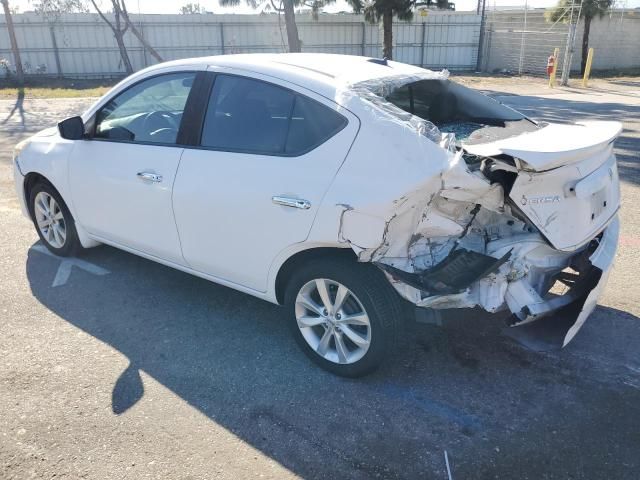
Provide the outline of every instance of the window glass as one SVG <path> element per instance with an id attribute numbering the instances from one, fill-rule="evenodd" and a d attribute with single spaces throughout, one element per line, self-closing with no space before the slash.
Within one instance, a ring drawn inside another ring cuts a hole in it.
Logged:
<path id="1" fill-rule="evenodd" d="M 227 150 L 273 154 L 283 152 L 287 134 L 294 98 L 294 94 L 286 89 L 260 81 L 237 76 L 217 75 L 203 128 L 202 145 Z"/>
<path id="2" fill-rule="evenodd" d="M 434 98 L 440 98 L 444 92 L 439 88 L 440 84 L 436 84 L 424 82 L 416 82 L 410 86 L 413 100 L 413 114 L 424 119 L 430 119 L 429 112 Z"/>
<path id="3" fill-rule="evenodd" d="M 402 86 L 393 91 L 387 98 L 387 100 L 403 110 L 424 119 L 429 119 L 429 111 L 430 105 L 433 100 L 433 93 L 428 91 L 425 87 L 425 83 L 417 82 L 412 84 Z"/>
<path id="4" fill-rule="evenodd" d="M 329 108 L 315 101 L 302 96 L 297 96 L 291 119 L 291 123 L 287 140 L 285 152 L 288 154 L 296 154 L 301 153 L 319 145 L 342 129 L 346 124 L 346 119 L 336 112 Z"/>
<path id="5" fill-rule="evenodd" d="M 166 144 L 175 144 L 185 105 L 196 75 L 193 71 L 159 76 L 141 82 L 128 89 L 107 103 L 99 112 L 96 119 L 96 128 L 95 137 L 116 140 L 139 142 L 150 142 Z"/>
<path id="6" fill-rule="evenodd" d="M 268 154 L 298 155 L 310 150 L 328 139 L 346 125 L 346 119 L 331 109 L 315 101 L 278 86 L 257 80 L 237 76 L 217 75 L 203 128 L 201 145 L 223 150 Z"/>
<path id="7" fill-rule="evenodd" d="M 387 98 L 387 100 L 403 110 L 410 113 L 413 113 L 412 100 L 411 95 L 412 93 L 408 85 L 404 85 L 394 90 Z"/>

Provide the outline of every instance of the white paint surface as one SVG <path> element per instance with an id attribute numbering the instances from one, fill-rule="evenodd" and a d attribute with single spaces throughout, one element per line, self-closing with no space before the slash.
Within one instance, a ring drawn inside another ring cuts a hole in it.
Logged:
<path id="1" fill-rule="evenodd" d="M 392 279 L 392 283 L 401 295 L 416 304 L 436 308 L 464 308 L 478 305 L 492 312 L 508 307 L 518 315 L 526 305 L 544 306 L 546 301 L 538 293 L 547 276 L 559 271 L 614 218 L 620 202 L 617 172 L 610 144 L 621 129 L 616 122 L 587 123 L 569 128 L 552 126 L 474 150 L 479 154 L 516 153 L 537 171 L 520 169 L 510 197 L 529 219 L 525 219 L 505 197 L 501 184 L 491 184 L 478 169 L 472 171 L 459 154 L 433 141 L 434 130 L 392 114 L 350 88 L 355 82 L 391 76 L 446 79 L 446 75 L 431 73 L 393 61 L 384 67 L 356 57 L 299 54 L 295 55 L 227 56 L 176 62 L 142 71 L 123 81 L 84 114 L 85 122 L 110 98 L 144 77 L 178 69 L 211 69 L 255 77 L 285 86 L 340 111 L 348 120 L 347 127 L 319 147 L 299 157 L 282 157 L 86 140 L 70 142 L 50 131 L 32 138 L 20 153 L 20 175 L 38 171 L 52 182 L 67 203 L 79 229 L 92 238 L 275 302 L 275 281 L 281 265 L 293 254 L 314 247 L 353 248 L 360 260 L 384 263 L 409 272 L 429 270 L 458 247 L 498 258 L 511 254 L 501 267 L 457 294 L 433 296 Z M 307 199 L 312 206 L 307 210 L 289 208 L 271 202 L 275 195 Z M 140 170 L 162 174 L 162 182 L 148 185 L 135 176 Z M 66 282 L 72 265 L 87 268 L 75 263 L 60 268 L 58 283 Z M 610 255 L 600 254 L 602 271 L 610 265 Z M 591 218 L 591 212 L 604 200 L 608 203 Z M 531 224 L 543 232 L 548 242 Z"/>

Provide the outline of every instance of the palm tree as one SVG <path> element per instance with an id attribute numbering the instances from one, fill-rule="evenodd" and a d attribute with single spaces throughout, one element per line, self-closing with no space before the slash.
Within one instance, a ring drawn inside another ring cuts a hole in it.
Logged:
<path id="1" fill-rule="evenodd" d="M 245 0 L 246 4 L 255 10 L 259 9 L 268 10 L 272 9 L 279 13 L 284 13 L 288 44 L 288 52 L 301 52 L 301 44 L 295 19 L 295 7 L 310 7 L 314 19 L 317 19 L 319 11 L 326 5 L 332 4 L 336 0 L 281 0 L 278 6 L 274 0 Z M 240 4 L 242 0 L 219 0 L 219 4 L 224 7 L 231 6 L 236 6 Z"/>
<path id="2" fill-rule="evenodd" d="M 439 9 L 449 9 L 449 4 L 448 0 L 427 0 L 423 1 L 411 0 L 346 0 L 353 9 L 355 13 L 364 13 L 365 20 L 371 23 L 377 23 L 382 19 L 383 29 L 383 58 L 392 59 L 393 51 L 393 34 L 392 25 L 394 16 L 403 21 L 410 21 L 413 17 L 413 12 L 416 6 L 428 6 L 435 3 Z"/>
<path id="3" fill-rule="evenodd" d="M 8 0 L 1 0 L 4 10 L 5 20 L 7 25 L 16 71 L 16 81 L 21 86 L 24 82 L 24 76 L 20 53 L 15 33 L 11 11 Z"/>
<path id="4" fill-rule="evenodd" d="M 552 9 L 548 10 L 545 14 L 547 21 L 556 22 L 560 21 L 567 23 L 571 21 L 571 13 L 572 7 L 575 12 L 580 12 L 580 16 L 584 21 L 584 25 L 582 41 L 581 62 L 581 75 L 585 71 L 589 45 L 589 36 L 591 23 L 594 17 L 602 18 L 612 6 L 614 0 L 559 0 L 558 4 Z M 578 18 L 574 19 L 577 23 Z"/>

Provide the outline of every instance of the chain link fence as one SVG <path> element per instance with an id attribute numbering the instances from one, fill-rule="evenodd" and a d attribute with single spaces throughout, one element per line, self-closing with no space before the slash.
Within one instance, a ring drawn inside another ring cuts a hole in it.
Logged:
<path id="1" fill-rule="evenodd" d="M 545 20 L 545 9 L 526 9 L 522 7 L 514 10 L 487 10 L 484 25 L 480 55 L 479 70 L 494 73 L 500 72 L 518 75 L 530 75 L 541 76 L 546 75 L 547 58 L 554 53 L 555 48 L 559 48 L 558 67 L 558 78 L 564 71 L 566 52 L 572 53 L 568 69 L 575 71 L 580 69 L 581 49 L 584 24 L 581 20 L 575 25 L 573 39 L 571 43 L 571 25 L 568 21 L 572 14 L 568 9 L 561 21 L 553 22 Z M 618 70 L 640 68 L 640 10 L 627 10 L 613 10 L 601 18 L 597 17 L 593 19 L 589 38 L 589 46 L 595 49 L 593 70 Z M 572 18 L 577 19 L 579 13 L 576 6 Z"/>
<path id="2" fill-rule="evenodd" d="M 570 31 L 570 25 L 562 22 L 553 23 L 545 21 L 544 10 L 521 11 L 491 11 L 487 12 L 481 67 L 482 71 L 534 75 L 546 75 L 547 58 L 553 54 L 555 48 L 559 48 L 558 69 L 563 65 L 565 50 Z"/>

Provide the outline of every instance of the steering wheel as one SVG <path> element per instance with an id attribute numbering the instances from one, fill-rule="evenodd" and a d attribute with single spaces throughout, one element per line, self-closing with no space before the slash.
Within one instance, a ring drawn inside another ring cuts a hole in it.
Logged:
<path id="1" fill-rule="evenodd" d="M 161 131 L 165 132 L 169 130 L 177 134 L 178 130 L 178 124 L 175 117 L 171 112 L 155 111 L 156 112 L 151 112 L 145 116 L 142 126 L 142 130 L 150 137 L 153 137 L 155 133 Z"/>

